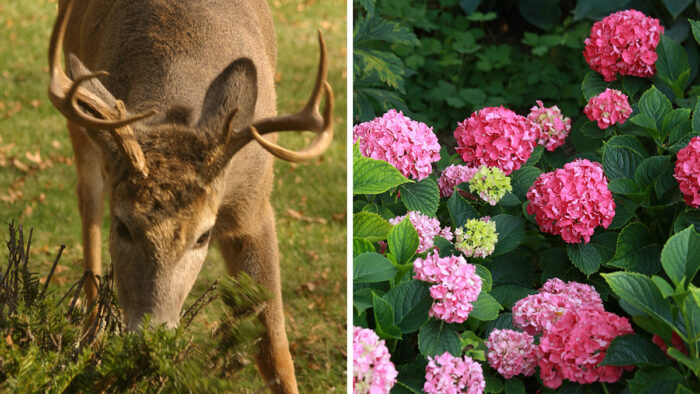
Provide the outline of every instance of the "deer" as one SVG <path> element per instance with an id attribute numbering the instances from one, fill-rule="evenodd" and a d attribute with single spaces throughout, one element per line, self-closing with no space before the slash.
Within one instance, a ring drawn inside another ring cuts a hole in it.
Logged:
<path id="1" fill-rule="evenodd" d="M 319 29 L 320 60 L 311 97 L 298 113 L 277 115 L 275 79 L 277 51 L 273 19 L 267 2 L 256 0 L 194 0 L 185 2 L 162 0 L 60 0 L 49 46 L 49 99 L 66 120 L 77 169 L 77 199 L 82 228 L 83 270 L 90 278 L 101 275 L 101 225 L 105 195 L 109 204 L 109 251 L 119 300 L 128 331 L 138 328 L 147 313 L 153 323 L 177 327 L 182 307 L 198 275 L 212 243 L 216 242 L 231 276 L 244 271 L 273 294 L 259 315 L 264 327 L 255 366 L 274 393 L 296 393 L 298 389 L 284 321 L 275 220 L 270 200 L 273 176 L 273 157 L 296 162 L 320 156 L 329 146 L 333 136 L 333 91 L 327 80 L 327 57 L 324 39 Z M 294 152 L 276 144 L 277 131 L 312 131 L 317 136 L 306 148 Z M 87 280 L 84 286 L 88 306 L 96 300 L 96 281 Z M 322 99 L 325 103 L 322 115 L 319 108 Z M 60 54 L 65 53 L 65 70 Z"/>

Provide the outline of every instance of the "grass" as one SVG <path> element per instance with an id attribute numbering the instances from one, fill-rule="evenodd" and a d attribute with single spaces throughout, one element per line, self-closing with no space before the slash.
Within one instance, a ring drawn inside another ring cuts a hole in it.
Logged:
<path id="1" fill-rule="evenodd" d="M 270 5 L 276 22 L 279 54 L 278 75 L 279 113 L 288 113 L 297 111 L 305 101 L 312 87 L 318 52 L 315 30 L 320 27 L 324 32 L 329 52 L 330 69 L 329 80 L 336 93 L 335 139 L 325 156 L 307 163 L 295 165 L 278 161 L 275 168 L 276 178 L 272 199 L 276 210 L 287 329 L 301 392 L 345 392 L 346 296 L 346 137 L 346 5 L 345 1 L 271 0 Z M 57 289 L 73 282 L 81 275 L 80 223 L 75 192 L 76 178 L 69 138 L 64 119 L 52 106 L 47 97 L 47 45 L 56 10 L 56 0 L 0 2 L 0 109 L 0 222 L 21 221 L 27 228 L 34 227 L 32 251 L 44 265 L 35 266 L 34 270 L 46 273 L 60 244 L 67 245 L 54 279 Z M 224 264 L 217 250 L 212 248 L 186 305 L 192 302 L 219 276 L 225 274 Z M 242 393 L 258 391 L 264 384 L 251 364 L 240 376 Z M 287 133 L 280 137 L 280 145 L 297 149 L 309 143 L 314 136 L 309 134 Z M 209 331 L 205 328 L 218 317 L 218 307 L 212 306 L 194 323 L 204 333 Z M 108 263 L 107 238 L 108 225 L 106 216 L 103 225 L 103 262 Z"/>

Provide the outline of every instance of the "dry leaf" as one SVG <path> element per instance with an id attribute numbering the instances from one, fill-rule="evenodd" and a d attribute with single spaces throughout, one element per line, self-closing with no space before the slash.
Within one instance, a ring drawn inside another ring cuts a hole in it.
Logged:
<path id="1" fill-rule="evenodd" d="M 36 164 L 40 165 L 42 162 L 41 156 L 39 150 L 36 150 L 34 153 L 30 152 L 25 152 L 25 157 L 30 161 Z"/>
<path id="2" fill-rule="evenodd" d="M 287 209 L 285 213 L 287 217 L 288 216 L 294 219 L 312 223 L 327 224 L 327 220 L 325 218 L 313 217 L 309 217 L 305 216 L 300 212 L 291 209 Z"/>

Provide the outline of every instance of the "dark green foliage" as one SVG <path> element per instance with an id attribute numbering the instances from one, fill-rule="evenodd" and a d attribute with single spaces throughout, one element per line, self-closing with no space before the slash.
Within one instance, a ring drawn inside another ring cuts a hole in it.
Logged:
<path id="1" fill-rule="evenodd" d="M 139 330 L 125 333 L 119 307 L 116 302 L 111 274 L 98 279 L 99 290 L 94 324 L 86 324 L 89 313 L 77 304 L 78 296 L 86 275 L 60 299 L 49 287 L 51 272 L 43 286 L 36 275 L 30 271 L 29 253 L 31 234 L 25 243 L 22 227 L 9 224 L 8 263 L 0 273 L 0 391 L 15 392 L 157 392 L 230 392 L 236 389 L 234 375 L 246 364 L 246 355 L 254 353 L 262 327 L 258 315 L 264 302 L 270 298 L 268 292 L 243 273 L 238 279 L 225 277 L 216 282 L 183 316 L 183 323 L 177 330 L 160 326 L 150 326 L 148 316 Z M 196 340 L 193 332 L 187 330 L 188 324 L 201 309 L 216 298 L 221 299 L 227 311 L 207 341 Z M 61 248 L 54 264 L 54 269 L 60 257 Z"/>

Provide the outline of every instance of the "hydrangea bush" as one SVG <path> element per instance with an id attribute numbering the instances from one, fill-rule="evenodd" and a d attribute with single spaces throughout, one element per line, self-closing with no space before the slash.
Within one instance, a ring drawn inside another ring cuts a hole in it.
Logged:
<path id="1" fill-rule="evenodd" d="M 692 64 L 697 64 L 697 44 L 683 46 L 669 36 L 661 21 L 635 10 L 622 10 L 592 24 L 581 55 L 592 69 L 582 78 L 578 111 L 561 111 L 556 101 L 533 99 L 529 115 L 510 110 L 507 102 L 466 112 L 438 148 L 430 123 L 415 127 L 398 111 L 389 111 L 388 118 L 402 120 L 382 123 L 389 144 L 378 143 L 385 152 L 378 156 L 365 148 L 383 138 L 365 132 L 387 116 L 356 125 L 353 165 L 353 324 L 378 336 L 390 355 L 368 367 L 389 371 L 388 362 L 399 374 L 381 381 L 386 392 L 407 393 L 593 392 L 598 393 L 700 393 L 700 170 L 700 88 Z M 690 30 L 700 40 L 700 23 L 690 19 Z M 417 146 L 395 145 L 395 141 L 416 141 Z M 366 352 L 352 355 L 363 362 Z"/>

